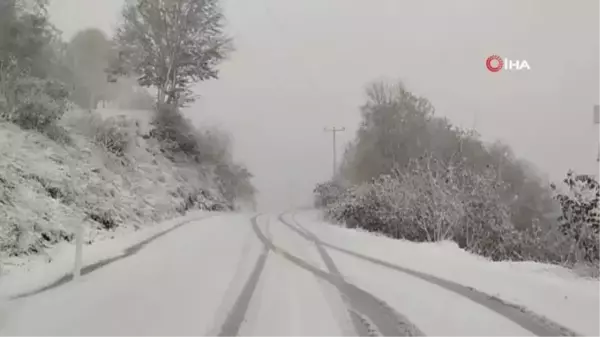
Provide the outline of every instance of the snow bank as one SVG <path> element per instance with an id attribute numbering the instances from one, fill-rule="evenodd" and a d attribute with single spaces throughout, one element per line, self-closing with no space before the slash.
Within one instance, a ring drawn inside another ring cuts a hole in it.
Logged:
<path id="1" fill-rule="evenodd" d="M 46 251 L 46 256 L 36 256 L 22 257 L 19 268 L 10 269 L 10 273 L 0 276 L 0 300 L 36 290 L 50 284 L 73 271 L 75 248 L 73 243 L 63 242 Z M 154 236 L 167 231 L 180 224 L 208 217 L 212 215 L 205 211 L 192 211 L 184 216 L 165 221 L 155 225 L 137 231 L 128 229 L 129 227 L 125 227 L 121 230 L 106 235 L 83 248 L 83 267 L 88 266 L 100 261 L 124 255 L 126 249 Z M 51 257 L 51 262 L 47 261 L 46 257 Z"/>
<path id="2" fill-rule="evenodd" d="M 309 211 L 296 214 L 296 218 L 303 226 L 312 231 L 324 242 L 363 254 L 468 286 L 514 304 L 519 305 L 569 328 L 587 335 L 600 336 L 600 288 L 597 280 L 577 276 L 574 272 L 558 266 L 531 262 L 492 262 L 483 257 L 472 254 L 462 250 L 453 242 L 419 243 L 393 239 L 359 230 L 352 230 L 328 224 L 324 221 L 318 211 Z"/>

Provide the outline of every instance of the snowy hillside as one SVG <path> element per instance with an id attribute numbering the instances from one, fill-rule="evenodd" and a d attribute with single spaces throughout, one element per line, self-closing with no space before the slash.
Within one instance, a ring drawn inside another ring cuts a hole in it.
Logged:
<path id="1" fill-rule="evenodd" d="M 119 111 L 122 116 L 110 116 L 78 110 L 70 110 L 59 123 L 67 130 L 71 140 L 66 145 L 56 142 L 37 132 L 24 130 L 11 123 L 0 123 L 0 216 L 3 220 L 0 226 L 0 269 L 4 275 L 23 262 L 24 256 L 45 254 L 43 250 L 60 242 L 72 240 L 73 227 L 84 222 L 89 229 L 87 241 L 93 241 L 116 230 L 137 229 L 184 213 L 189 209 L 212 209 L 214 204 L 226 204 L 216 188 L 215 179 L 209 169 L 201 175 L 197 167 L 183 164 L 177 165 L 165 157 L 154 139 L 147 139 L 148 123 L 144 123 L 141 111 Z M 130 114 L 137 115 L 137 120 L 125 116 Z M 122 153 L 115 154 L 115 149 L 119 149 Z"/>

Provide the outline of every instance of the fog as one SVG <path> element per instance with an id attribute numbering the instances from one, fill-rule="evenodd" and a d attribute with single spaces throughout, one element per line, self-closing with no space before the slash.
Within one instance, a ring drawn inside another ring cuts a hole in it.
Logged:
<path id="1" fill-rule="evenodd" d="M 410 90 L 428 98 L 436 107 L 438 115 L 446 116 L 456 124 L 476 129 L 488 140 L 501 139 L 511 145 L 518 156 L 527 158 L 554 180 L 561 179 L 568 169 L 593 174 L 597 172 L 597 129 L 592 122 L 592 106 L 599 103 L 599 1 L 493 1 L 305 0 L 228 0 L 223 3 L 236 50 L 221 67 L 220 79 L 199 84 L 195 90 L 202 97 L 185 112 L 196 124 L 219 125 L 234 135 L 235 156 L 254 173 L 261 209 L 278 209 L 309 202 L 313 185 L 330 177 L 332 173 L 332 134 L 324 132 L 324 127 L 345 127 L 346 131 L 338 134 L 338 159 L 343 152 L 344 144 L 352 139 L 360 121 L 359 107 L 363 101 L 365 84 L 378 79 L 402 80 Z M 122 0 L 52 0 L 50 10 L 53 21 L 68 40 L 77 30 L 96 26 L 111 35 L 118 21 Z M 514 60 L 526 60 L 532 70 L 491 73 L 485 67 L 485 59 L 493 53 Z"/>

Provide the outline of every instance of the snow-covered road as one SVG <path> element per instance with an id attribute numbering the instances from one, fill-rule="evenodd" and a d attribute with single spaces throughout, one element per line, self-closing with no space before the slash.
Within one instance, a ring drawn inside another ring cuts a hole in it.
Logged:
<path id="1" fill-rule="evenodd" d="M 43 292 L 6 303 L 0 313 L 0 335 L 358 335 L 509 335 L 513 336 L 586 334 L 597 335 L 598 281 L 568 280 L 553 274 L 527 275 L 526 292 L 534 297 L 541 291 L 547 291 L 548 304 L 567 293 L 572 298 L 564 302 L 565 313 L 575 307 L 582 309 L 582 313 L 573 317 L 550 310 L 537 313 L 550 318 L 557 323 L 500 300 L 509 298 L 531 308 L 533 304 L 508 291 L 487 295 L 472 288 L 495 293 L 496 288 L 485 289 L 461 280 L 436 265 L 457 266 L 456 272 L 460 272 L 455 256 L 440 254 L 435 258 L 448 260 L 431 263 L 436 247 L 410 250 L 410 261 L 419 261 L 422 266 L 402 262 L 404 250 L 392 247 L 377 254 L 392 240 L 325 224 L 309 211 L 297 214 L 223 214 L 191 222 L 159 238 L 128 257 L 103 266 L 86 275 L 77 283 L 71 282 Z M 495 279 L 505 275 L 505 283 L 516 277 L 514 272 L 483 269 L 488 260 L 470 264 L 479 269 L 470 275 L 480 280 L 493 274 Z M 407 243 L 395 240 L 390 244 L 403 245 Z"/>

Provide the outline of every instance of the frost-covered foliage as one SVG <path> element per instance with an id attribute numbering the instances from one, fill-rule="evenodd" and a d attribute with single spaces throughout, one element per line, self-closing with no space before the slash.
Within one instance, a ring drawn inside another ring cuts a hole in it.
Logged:
<path id="1" fill-rule="evenodd" d="M 340 182 L 336 181 L 326 181 L 328 182 L 321 183 L 316 186 L 313 192 L 315 197 L 314 205 L 319 208 L 321 207 L 325 207 L 331 204 L 336 201 L 344 190 L 343 186 Z"/>
<path id="2" fill-rule="evenodd" d="M 89 138 L 98 146 L 108 152 L 120 157 L 124 156 L 132 142 L 136 141 L 136 136 L 142 136 L 137 134 L 137 132 L 140 126 L 139 121 L 124 118 L 123 116 L 111 116 L 107 118 L 103 118 L 100 113 L 92 113 L 82 114 L 75 116 L 71 116 L 68 122 L 73 130 Z"/>
<path id="3" fill-rule="evenodd" d="M 0 69 L 6 70 L 6 66 L 13 66 L 17 69 L 27 71 L 30 76 L 43 79 L 51 76 L 57 69 L 57 53 L 56 46 L 60 35 L 50 22 L 47 8 L 48 0 L 1 0 L 0 5 Z"/>
<path id="4" fill-rule="evenodd" d="M 349 227 L 358 227 L 413 241 L 430 241 L 453 240 L 462 248 L 496 260 L 532 260 L 571 265 L 586 263 L 598 269 L 598 215 L 592 211 L 598 208 L 598 184 L 586 176 L 577 178 L 571 175 L 565 181 L 570 191 L 569 196 L 560 194 L 553 200 L 552 191 L 528 162 L 516 158 L 509 147 L 501 143 L 485 145 L 474 131 L 463 130 L 452 125 L 448 120 L 434 116 L 434 109 L 428 101 L 409 92 L 401 85 L 388 85 L 379 83 L 368 88 L 368 101 L 362 108 L 363 119 L 355 139 L 346 150 L 336 180 L 348 184 L 340 192 L 338 183 L 328 182 L 319 184 L 315 190 L 315 205 L 324 209 L 326 216 Z M 560 225 L 544 215 L 557 210 L 555 199 L 560 202 L 563 212 Z"/>
<path id="5" fill-rule="evenodd" d="M 500 193 L 503 202 L 509 205 L 511 222 L 518 228 L 524 230 L 531 227 L 532 223 L 536 221 L 545 228 L 552 227 L 554 221 L 548 221 L 544 215 L 556 211 L 557 205 L 552 199 L 552 193 L 548 185 L 528 162 L 516 157 L 508 146 L 499 142 L 488 144 L 482 141 L 475 130 L 464 130 L 454 125 L 445 118 L 436 116 L 434 107 L 428 100 L 411 92 L 401 83 L 374 83 L 367 88 L 367 100 L 361 108 L 362 120 L 355 138 L 344 154 L 339 174 L 344 180 L 354 184 L 368 182 L 382 174 L 389 174 L 394 167 L 404 169 L 411 160 L 428 154 L 445 163 L 464 159 L 464 165 L 479 174 L 491 169 L 495 170 L 498 178 L 502 183 Z"/>
<path id="6" fill-rule="evenodd" d="M 16 65 L 4 64 L 0 63 L 0 119 L 14 123 L 25 129 L 32 129 L 44 133 L 50 137 L 58 140 L 60 134 L 56 134 L 56 123 L 62 116 L 68 105 L 68 92 L 64 86 L 60 82 L 50 79 L 42 79 L 33 77 L 26 71 L 19 70 Z"/>
<path id="7" fill-rule="evenodd" d="M 431 241 L 454 240 L 461 248 L 495 260 L 531 260 L 572 265 L 577 263 L 599 261 L 591 242 L 597 242 L 598 235 L 593 224 L 588 223 L 585 239 L 578 240 L 566 232 L 544 230 L 536 222 L 526 231 L 515 228 L 510 221 L 508 206 L 503 203 L 498 192 L 501 188 L 492 170 L 481 175 L 461 166 L 445 166 L 429 156 L 411 161 L 409 170 L 395 170 L 390 174 L 381 176 L 371 182 L 348 188 L 324 208 L 326 216 L 349 227 L 384 233 L 392 237 L 414 241 Z M 577 252 L 584 253 L 588 252 L 585 259 L 576 257 Z"/>
<path id="8" fill-rule="evenodd" d="M 59 241 L 71 239 L 73 226 L 82 223 L 87 216 L 93 229 L 103 231 L 112 230 L 120 226 L 140 227 L 184 213 L 191 209 L 222 210 L 229 209 L 228 203 L 220 193 L 214 176 L 191 165 L 175 164 L 161 153 L 159 143 L 153 139 L 145 139 L 144 134 L 138 123 L 122 118 L 103 119 L 96 113 L 69 111 L 60 123 L 68 131 L 74 142 L 68 146 L 53 142 L 41 134 L 23 130 L 10 123 L 0 123 L 0 217 L 4 220 L 0 225 L 0 255 L 16 255 L 42 252 L 44 248 Z M 97 135 L 107 130 L 118 129 L 118 136 L 127 146 L 120 147 L 116 154 L 114 148 L 98 141 Z"/>
<path id="9" fill-rule="evenodd" d="M 175 163 L 197 166 L 201 167 L 204 172 L 208 172 L 212 175 L 220 193 L 227 201 L 230 208 L 240 201 L 254 203 L 255 189 L 251 183 L 252 174 L 248 171 L 246 167 L 238 163 L 234 163 L 231 154 L 230 140 L 226 133 L 214 128 L 202 129 L 196 128 L 189 120 L 184 117 L 176 106 L 163 104 L 159 109 L 156 117 L 152 124 L 152 129 L 149 133 L 149 137 L 157 141 L 163 154 Z"/>
<path id="10" fill-rule="evenodd" d="M 4 0 L 0 2 L 0 120 L 12 122 L 26 129 L 36 130 L 45 134 L 55 140 L 62 142 L 69 142 L 69 138 L 65 131 L 56 125 L 67 107 L 69 93 L 65 85 L 55 76 L 59 68 L 57 64 L 59 39 L 58 34 L 49 22 L 46 9 L 47 1 Z"/>
<path id="11" fill-rule="evenodd" d="M 198 135 L 191 122 L 183 116 L 176 106 L 166 105 L 159 105 L 156 117 L 152 123 L 153 127 L 149 134 L 149 136 L 159 141 L 160 146 L 163 153 L 174 162 L 180 162 L 190 159 L 198 163 L 202 162 L 203 157 L 208 155 L 207 151 L 201 151 L 201 144 Z"/>
<path id="12" fill-rule="evenodd" d="M 513 229 L 508 220 L 508 209 L 498 201 L 500 197 L 496 191 L 498 184 L 493 172 L 479 174 L 472 171 L 460 163 L 448 166 L 429 155 L 411 161 L 406 169 L 395 168 L 390 174 L 383 175 L 352 190 L 326 211 L 334 219 L 348 223 L 351 227 L 361 227 L 372 231 L 383 232 L 393 237 L 416 241 L 432 241 L 453 240 L 466 249 L 496 259 L 512 257 L 506 250 L 504 240 L 510 240 Z"/>
<path id="13" fill-rule="evenodd" d="M 599 208 L 600 192 L 600 185 L 594 178 L 588 175 L 576 175 L 574 172 L 570 171 L 564 181 L 568 188 L 568 192 L 564 193 L 556 193 L 556 199 L 561 203 L 562 214 L 559 219 L 561 232 L 572 241 L 569 257 L 575 259 L 597 264 L 600 259 L 599 250 L 600 212 Z M 556 190 L 557 186 L 552 186 Z"/>
<path id="14" fill-rule="evenodd" d="M 154 109 L 155 103 L 146 91 L 141 91 L 125 78 L 107 78 L 104 71 L 114 53 L 105 37 L 96 30 L 81 31 L 68 46 L 48 21 L 47 0 L 1 0 L 0 5 L 0 264 L 4 256 L 43 253 L 44 248 L 63 240 L 71 240 L 73 227 L 85 222 L 95 231 L 113 231 L 120 227 L 139 227 L 182 214 L 192 209 L 215 210 L 231 210 L 239 198 L 253 200 L 255 191 L 250 181 L 252 176 L 244 166 L 232 162 L 230 146 L 217 133 L 196 129 L 176 110 L 163 106 L 157 111 L 148 111 L 149 120 L 154 120 L 151 130 L 145 129 L 148 125 L 124 116 L 107 117 L 90 110 L 84 112 L 73 108 L 71 101 L 75 101 L 81 106 L 94 109 L 99 101 L 116 100 L 127 105 Z M 162 93 L 172 98 L 180 95 L 170 91 L 180 83 L 160 85 Z M 203 41 L 208 36 L 220 35 L 210 31 L 197 32 L 193 37 Z M 215 64 L 210 63 L 207 77 L 216 77 Z M 207 7 L 194 8 L 199 17 Z M 128 5 L 130 15 L 135 15 L 136 8 Z M 148 73 L 149 67 L 143 75 L 149 77 L 162 76 Z M 68 88 L 75 89 L 75 96 L 69 96 Z M 212 46 L 214 41 L 205 41 L 204 46 Z M 168 60 L 154 60 L 162 64 Z"/>
<path id="15" fill-rule="evenodd" d="M 205 0 L 151 1 L 136 0 L 126 2 L 123 7 L 121 24 L 118 28 L 114 41 L 120 56 L 111 69 L 114 74 L 128 73 L 137 76 L 140 86 L 156 88 L 158 94 L 157 100 L 159 104 L 167 103 L 182 106 L 195 100 L 191 87 L 194 83 L 218 77 L 218 66 L 228 55 L 232 48 L 232 44 L 224 29 L 224 15 L 218 0 Z"/>

